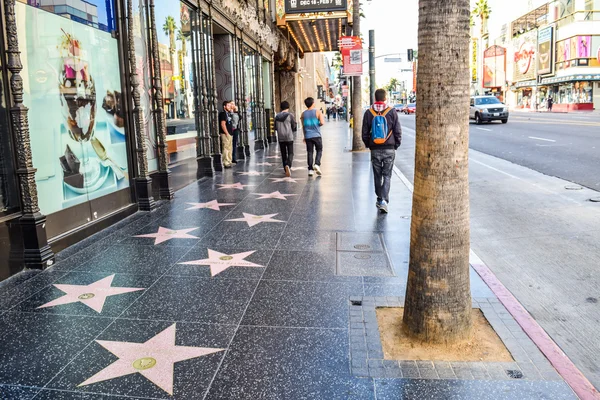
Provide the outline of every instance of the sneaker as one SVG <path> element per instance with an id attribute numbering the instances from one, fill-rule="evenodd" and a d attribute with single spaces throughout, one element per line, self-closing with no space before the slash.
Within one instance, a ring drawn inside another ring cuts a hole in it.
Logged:
<path id="1" fill-rule="evenodd" d="M 309 170 L 308 172 L 308 176 L 313 176 L 314 174 L 313 170 Z"/>
<path id="2" fill-rule="evenodd" d="M 382 213 L 388 213 L 388 203 L 384 200 L 382 200 L 379 208 Z"/>
<path id="3" fill-rule="evenodd" d="M 382 204 L 382 200 L 376 200 L 376 207 L 377 209 L 381 209 Z"/>
<path id="4" fill-rule="evenodd" d="M 291 177 L 291 174 L 290 167 L 286 165 L 285 168 L 285 173 L 286 177 Z"/>
<path id="5" fill-rule="evenodd" d="M 321 170 L 319 165 L 315 165 L 314 168 L 314 170 L 318 176 L 321 176 L 322 174 Z"/>

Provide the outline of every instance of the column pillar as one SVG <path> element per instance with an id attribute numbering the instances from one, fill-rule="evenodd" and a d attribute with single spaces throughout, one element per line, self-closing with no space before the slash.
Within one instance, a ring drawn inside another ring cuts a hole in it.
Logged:
<path id="1" fill-rule="evenodd" d="M 242 99 L 244 97 L 244 93 L 242 93 L 242 87 L 241 83 L 242 75 L 240 72 L 241 58 L 241 49 L 238 34 L 241 30 L 238 24 L 236 26 L 232 44 L 234 80 L 234 96 L 240 118 L 238 129 L 239 130 L 238 139 L 238 145 L 235 150 L 237 159 L 245 159 L 246 157 L 245 153 L 243 129 L 243 121 L 242 112 L 243 108 Z"/>
<path id="2" fill-rule="evenodd" d="M 248 125 L 248 114 L 247 109 L 248 105 L 247 100 L 247 94 L 246 71 L 246 61 L 243 38 L 243 33 L 242 31 L 239 41 L 240 52 L 241 62 L 240 68 L 241 76 L 242 98 L 242 105 L 243 109 L 242 114 L 243 125 L 244 148 L 246 157 L 249 158 L 250 156 L 250 147 Z"/>
<path id="3" fill-rule="evenodd" d="M 211 134 L 212 154 L 213 166 L 215 171 L 222 171 L 223 169 L 221 152 L 220 131 L 218 120 L 218 95 L 216 85 L 215 56 L 214 58 L 214 36 L 213 29 L 212 6 L 211 4 L 209 9 L 208 30 L 210 47 L 208 57 L 210 67 L 208 71 L 208 78 L 211 82 L 211 86 L 209 92 L 209 103 L 211 119 L 210 130 Z"/>
<path id="4" fill-rule="evenodd" d="M 162 80 L 158 47 L 154 0 L 149 0 L 149 5 L 150 19 L 149 23 L 150 35 L 150 44 L 153 85 L 152 91 L 154 110 L 153 109 L 156 129 L 158 153 L 158 172 L 154 174 L 159 183 L 159 199 L 170 200 L 174 198 L 174 192 L 171 185 L 171 173 L 168 167 L 168 159 L 166 139 L 166 126 L 164 110 L 164 101 L 162 89 Z"/>
<path id="5" fill-rule="evenodd" d="M 199 63 L 200 65 L 200 77 L 197 79 L 196 88 L 200 88 L 196 96 L 198 101 L 197 114 L 199 121 L 199 134 L 197 146 L 197 160 L 198 170 L 197 174 L 198 178 L 206 176 L 213 177 L 214 173 L 211 155 L 210 121 L 208 92 L 207 88 L 208 82 L 207 69 L 207 56 L 206 41 L 207 35 L 205 15 L 199 9 L 200 40 L 198 44 L 200 51 Z"/>
<path id="6" fill-rule="evenodd" d="M 145 138 L 146 139 L 145 128 L 141 106 L 139 88 L 139 82 L 137 72 L 136 59 L 134 43 L 134 28 L 132 0 L 127 0 L 128 51 L 129 65 L 130 69 L 129 73 L 134 107 L 132 112 L 134 121 L 136 140 L 136 150 L 138 169 L 138 175 L 135 179 L 135 186 L 137 199 L 140 211 L 150 211 L 154 209 L 156 205 L 152 195 L 152 179 L 149 177 Z"/>
<path id="7" fill-rule="evenodd" d="M 257 52 L 253 56 L 255 66 L 253 80 L 254 78 L 255 94 L 254 106 L 253 111 L 255 116 L 254 120 L 256 125 L 255 130 L 255 150 L 260 150 L 265 149 L 267 145 L 263 131 L 263 111 L 261 105 L 261 74 L 262 64 L 260 61 L 260 57 Z"/>
<path id="8" fill-rule="evenodd" d="M 18 42 L 18 35 L 15 12 L 15 0 L 5 0 L 4 5 L 7 48 L 7 68 L 10 72 L 10 119 L 11 129 L 15 140 L 16 154 L 16 172 L 20 190 L 20 199 L 22 207 L 22 214 L 14 228 L 20 230 L 22 241 L 22 254 L 11 254 L 11 262 L 32 269 L 42 269 L 52 265 L 54 261 L 54 254 L 48 244 L 45 226 L 46 218 L 39 210 L 37 187 L 35 177 L 36 170 L 33 166 L 30 139 L 28 119 L 28 109 L 23 102 L 23 81 L 21 76 L 22 66 Z"/>

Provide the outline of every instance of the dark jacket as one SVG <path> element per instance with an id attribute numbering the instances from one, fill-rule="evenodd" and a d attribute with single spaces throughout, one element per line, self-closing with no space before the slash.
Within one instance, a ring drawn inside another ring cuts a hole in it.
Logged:
<path id="1" fill-rule="evenodd" d="M 277 114 L 275 118 L 275 126 L 277 133 L 279 142 L 290 142 L 294 140 L 294 134 L 297 130 L 297 123 L 295 119 L 294 115 L 288 112 L 282 112 Z"/>
<path id="2" fill-rule="evenodd" d="M 366 147 L 370 149 L 397 149 L 401 144 L 401 137 L 402 133 L 400 121 L 394 108 L 392 108 L 385 116 L 388 125 L 388 129 L 392 131 L 392 134 L 384 144 L 378 145 L 373 143 L 371 139 L 371 128 L 374 117 L 370 110 L 366 111 L 363 118 L 362 135 L 362 139 Z"/>

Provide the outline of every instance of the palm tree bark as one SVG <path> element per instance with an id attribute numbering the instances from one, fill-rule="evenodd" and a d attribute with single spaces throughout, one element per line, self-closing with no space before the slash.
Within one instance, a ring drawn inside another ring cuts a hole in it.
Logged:
<path id="1" fill-rule="evenodd" d="M 408 285 L 403 320 L 406 328 L 413 337 L 427 342 L 452 344 L 468 339 L 471 333 L 471 300 L 469 274 L 469 188 L 468 184 L 469 90 L 469 0 L 419 0 L 419 59 L 417 80 L 416 141 L 415 170 Z"/>
<path id="2" fill-rule="evenodd" d="M 353 131 L 353 138 L 352 151 L 361 151 L 366 149 L 362 140 L 362 121 L 363 117 L 362 110 L 362 76 L 353 76 L 352 99 Z M 360 36 L 360 0 L 353 0 L 353 36 Z"/>

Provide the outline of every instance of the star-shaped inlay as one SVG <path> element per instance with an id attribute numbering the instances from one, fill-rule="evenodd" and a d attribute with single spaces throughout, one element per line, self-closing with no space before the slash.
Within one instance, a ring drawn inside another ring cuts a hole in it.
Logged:
<path id="1" fill-rule="evenodd" d="M 308 168 L 306 167 L 292 167 L 291 170 L 294 171 L 301 170 L 305 170 Z"/>
<path id="2" fill-rule="evenodd" d="M 80 302 L 91 308 L 99 313 L 101 313 L 107 297 L 127 293 L 143 290 L 146 290 L 142 288 L 110 287 L 115 276 L 114 274 L 88 285 L 54 284 L 54 286 L 66 294 L 64 296 L 42 305 L 36 308 L 44 308 L 73 303 Z"/>
<path id="3" fill-rule="evenodd" d="M 271 166 L 274 164 L 267 162 L 259 162 L 261 163 L 257 163 L 254 165 L 261 166 Z"/>
<path id="4" fill-rule="evenodd" d="M 188 233 L 197 229 L 199 227 L 184 229 L 176 230 L 168 229 L 170 228 L 159 227 L 158 232 L 149 234 L 137 235 L 133 237 L 144 238 L 155 238 L 155 245 L 165 242 L 172 239 L 198 239 L 198 237 L 188 234 Z"/>
<path id="5" fill-rule="evenodd" d="M 250 186 L 254 186 L 252 185 L 243 185 L 242 183 L 238 182 L 239 183 L 231 184 L 219 184 L 216 186 L 220 186 L 219 189 L 231 189 L 244 190 L 244 188 Z"/>
<path id="6" fill-rule="evenodd" d="M 178 263 L 185 265 L 191 265 L 210 266 L 211 276 L 215 276 L 227 269 L 233 266 L 238 267 L 266 267 L 244 260 L 256 251 L 251 251 L 234 254 L 227 254 L 208 249 L 208 258 L 200 260 Z"/>
<path id="7" fill-rule="evenodd" d="M 278 191 L 276 191 L 268 194 L 262 193 L 254 193 L 254 195 L 256 195 L 260 196 L 257 200 L 264 199 L 274 199 L 287 200 L 286 196 L 296 196 L 296 194 L 283 194 Z"/>
<path id="8" fill-rule="evenodd" d="M 84 386 L 132 374 L 139 373 L 169 394 L 173 396 L 174 368 L 174 363 L 223 351 L 226 349 L 183 346 L 176 346 L 176 323 L 169 327 L 143 343 L 97 340 L 95 341 L 119 359 L 77 386 Z"/>
<path id="9" fill-rule="evenodd" d="M 299 178 L 284 177 L 286 178 L 269 178 L 275 183 L 283 182 L 292 183 L 297 183 L 298 179 Z"/>
<path id="10" fill-rule="evenodd" d="M 250 171 L 248 172 L 243 172 L 239 173 L 239 175 L 248 176 L 260 176 L 264 174 L 262 172 L 254 171 Z"/>
<path id="11" fill-rule="evenodd" d="M 264 157 L 267 159 L 281 159 L 281 157 L 276 155 L 274 156 Z"/>
<path id="12" fill-rule="evenodd" d="M 228 206 L 235 205 L 235 203 L 219 203 L 218 200 L 214 200 L 209 202 L 203 203 L 187 203 L 187 204 L 192 206 L 192 207 L 185 209 L 187 210 L 202 209 L 209 209 L 219 211 L 221 206 Z"/>
<path id="13" fill-rule="evenodd" d="M 244 217 L 243 218 L 233 219 L 226 220 L 226 221 L 241 222 L 247 222 L 248 226 L 252 227 L 261 223 L 268 222 L 280 223 L 284 223 L 286 221 L 282 221 L 273 219 L 274 215 L 275 216 L 279 214 L 255 215 L 247 213 L 243 213 Z"/>

